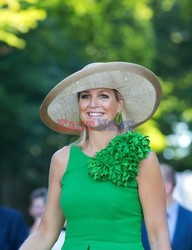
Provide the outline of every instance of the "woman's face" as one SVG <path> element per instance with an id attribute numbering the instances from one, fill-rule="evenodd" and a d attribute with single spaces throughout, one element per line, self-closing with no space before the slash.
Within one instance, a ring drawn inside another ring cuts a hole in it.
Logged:
<path id="1" fill-rule="evenodd" d="M 123 100 L 121 100 L 117 101 L 114 91 L 110 89 L 104 88 L 98 88 L 96 89 L 92 89 L 84 91 L 81 92 L 79 98 L 79 112 L 81 120 L 89 127 L 89 125 L 93 128 L 95 128 L 102 124 L 104 125 L 105 124 L 110 121 L 113 121 L 117 113 L 121 111 L 123 106 Z"/>

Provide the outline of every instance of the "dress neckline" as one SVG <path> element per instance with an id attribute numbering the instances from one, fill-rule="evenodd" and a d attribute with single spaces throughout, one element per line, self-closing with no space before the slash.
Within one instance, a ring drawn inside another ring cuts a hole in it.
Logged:
<path id="1" fill-rule="evenodd" d="M 83 155 L 89 158 L 93 158 L 93 156 L 90 156 L 85 153 L 82 148 L 83 147 L 78 147 Z"/>

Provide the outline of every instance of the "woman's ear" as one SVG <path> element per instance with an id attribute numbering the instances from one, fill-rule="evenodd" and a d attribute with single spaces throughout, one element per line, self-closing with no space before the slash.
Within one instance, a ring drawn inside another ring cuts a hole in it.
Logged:
<path id="1" fill-rule="evenodd" d="M 118 112 L 122 112 L 123 106 L 124 106 L 124 102 L 123 97 L 117 102 L 119 103 Z"/>

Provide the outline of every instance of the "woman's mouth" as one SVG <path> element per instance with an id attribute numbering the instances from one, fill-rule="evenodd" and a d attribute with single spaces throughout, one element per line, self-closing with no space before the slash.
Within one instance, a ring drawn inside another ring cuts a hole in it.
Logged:
<path id="1" fill-rule="evenodd" d="M 88 113 L 89 117 L 99 117 L 103 115 L 105 113 L 101 112 L 88 112 L 87 115 Z"/>

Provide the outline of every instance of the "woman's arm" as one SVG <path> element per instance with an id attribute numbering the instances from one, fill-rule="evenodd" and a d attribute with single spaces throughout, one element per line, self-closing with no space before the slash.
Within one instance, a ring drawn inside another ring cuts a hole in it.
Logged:
<path id="1" fill-rule="evenodd" d="M 155 153 L 151 151 L 147 159 L 142 160 L 140 167 L 139 175 L 137 179 L 138 180 L 139 194 L 144 214 L 144 216 L 148 237 L 151 250 L 170 250 L 171 248 L 170 244 L 167 224 L 166 217 L 166 203 L 164 185 L 160 170 L 159 163 Z"/>
<path id="2" fill-rule="evenodd" d="M 62 228 L 65 220 L 61 210 L 60 204 L 60 200 L 61 188 L 60 182 L 67 165 L 69 156 L 69 147 L 65 147 L 54 154 L 51 161 L 49 177 L 49 188 L 48 197 L 44 214 L 41 221 L 40 225 L 37 230 L 37 231 L 32 234 L 23 244 L 19 250 L 50 250 L 54 244 L 57 239 Z"/>

